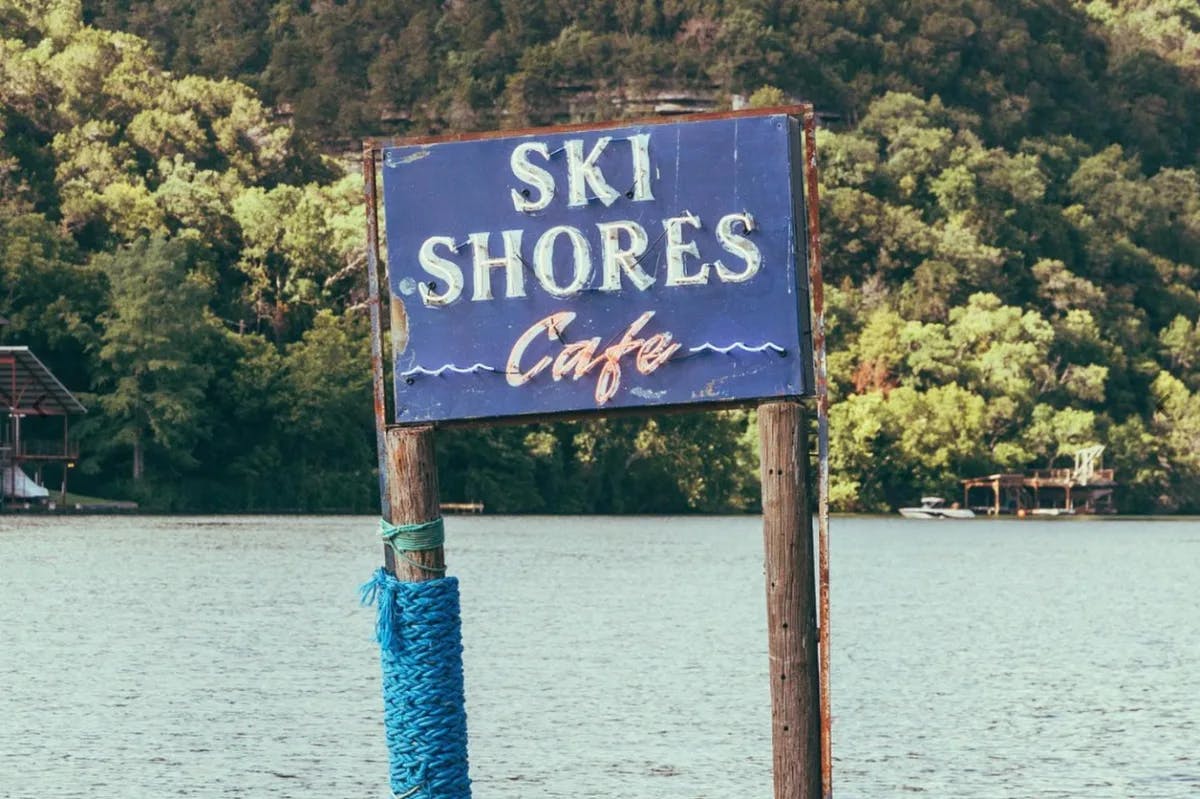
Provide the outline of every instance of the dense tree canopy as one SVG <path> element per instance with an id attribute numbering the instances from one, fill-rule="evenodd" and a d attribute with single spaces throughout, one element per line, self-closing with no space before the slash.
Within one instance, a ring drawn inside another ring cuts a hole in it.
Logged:
<path id="1" fill-rule="evenodd" d="M 821 132 L 822 212 L 828 296 L 835 508 L 883 511 L 935 490 L 953 494 L 960 475 L 1056 465 L 1083 446 L 1100 443 L 1122 484 L 1118 505 L 1128 511 L 1200 511 L 1200 3 L 1195 0 L 966 0 L 769 2 L 765 0 L 419 0 L 326 2 L 133 0 L 0 0 L 0 308 L 3 342 L 29 344 L 90 406 L 78 429 L 85 456 L 73 486 L 166 509 L 370 509 L 375 504 L 360 188 L 336 158 L 364 135 L 485 129 L 626 116 L 658 93 L 769 104 L 794 96 L 813 100 L 833 123 Z M 482 501 L 495 511 L 741 511 L 757 507 L 756 436 L 752 411 L 453 431 L 439 437 L 444 497 Z"/>

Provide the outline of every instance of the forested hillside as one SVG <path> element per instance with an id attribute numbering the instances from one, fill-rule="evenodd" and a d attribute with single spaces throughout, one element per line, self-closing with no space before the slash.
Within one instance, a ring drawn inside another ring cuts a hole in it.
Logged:
<path id="1" fill-rule="evenodd" d="M 0 317 L 0 341 L 31 346 L 90 407 L 78 430 L 85 455 L 75 487 L 167 509 L 371 509 L 375 496 L 359 181 L 332 157 L 368 135 L 477 130 L 625 116 L 654 96 L 813 100 L 831 123 L 821 134 L 822 218 L 829 294 L 835 508 L 884 511 L 929 492 L 953 493 L 961 474 L 1045 466 L 1089 443 L 1105 443 L 1124 511 L 1200 511 L 1200 7 L 1198 0 L 962 2 L 721 2 L 717 0 L 498 0 L 309 2 L 140 0 L 0 0 Z M 757 461 L 753 413 L 733 412 L 442 433 L 440 437 L 443 497 L 481 501 L 495 511 L 610 512 L 754 509 Z"/>

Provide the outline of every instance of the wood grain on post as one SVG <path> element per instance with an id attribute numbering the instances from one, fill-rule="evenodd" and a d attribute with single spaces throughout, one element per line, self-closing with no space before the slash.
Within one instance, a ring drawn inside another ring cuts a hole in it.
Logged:
<path id="1" fill-rule="evenodd" d="M 773 401 L 758 406 L 761 452 L 761 470 L 772 713 L 774 799 L 820 799 L 822 787 L 818 657 L 812 524 L 808 498 L 808 436 L 806 415 L 799 401 Z"/>
<path id="2" fill-rule="evenodd" d="M 439 492 L 433 426 L 426 425 L 413 427 L 391 427 L 386 431 L 387 451 L 387 487 L 390 505 L 391 523 L 399 525 L 424 523 L 440 517 Z M 404 552 L 405 557 L 396 557 L 395 575 L 400 581 L 419 582 L 442 577 L 445 568 L 444 548 L 439 547 L 429 550 Z"/>

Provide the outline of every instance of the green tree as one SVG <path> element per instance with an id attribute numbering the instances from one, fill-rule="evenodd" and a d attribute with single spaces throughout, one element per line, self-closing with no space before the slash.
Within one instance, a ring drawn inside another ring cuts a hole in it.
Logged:
<path id="1" fill-rule="evenodd" d="M 288 346 L 284 355 L 279 417 L 274 424 L 283 425 L 281 449 L 298 506 L 316 510 L 362 510 L 378 498 L 374 430 L 372 415 L 370 353 L 365 319 L 361 315 L 338 316 L 327 310 L 317 314 L 310 329 L 298 341 Z"/>
<path id="2" fill-rule="evenodd" d="M 96 267 L 106 275 L 111 287 L 110 310 L 101 316 L 101 344 L 98 354 L 102 367 L 97 380 L 99 403 L 109 423 L 107 440 L 92 442 L 103 451 L 116 449 L 129 453 L 132 479 L 136 485 L 147 475 L 147 461 L 164 470 L 156 478 L 164 483 L 171 474 L 195 465 L 193 450 L 207 432 L 206 392 L 212 367 L 196 358 L 199 343 L 215 333 L 214 322 L 204 309 L 213 291 L 202 276 L 202 253 L 189 241 L 142 238 L 119 251 L 96 258 Z"/>
<path id="3" fill-rule="evenodd" d="M 1176 316 L 1169 325 L 1161 330 L 1158 338 L 1168 363 L 1172 370 L 1177 376 L 1183 377 L 1194 389 L 1200 376 L 1200 319 L 1193 322 L 1182 316 Z"/>
<path id="4" fill-rule="evenodd" d="M 329 229 L 328 204 L 315 186 L 304 189 L 286 185 L 281 185 L 269 190 L 252 186 L 232 200 L 233 216 L 240 229 L 242 245 L 238 268 L 246 277 L 247 298 L 259 316 L 268 321 L 277 343 L 288 339 L 289 322 L 303 309 L 315 310 L 326 281 L 336 273 L 343 264 L 339 245 L 346 242 Z"/>
<path id="5" fill-rule="evenodd" d="M 1162 492 L 1157 499 L 1157 505 L 1161 510 L 1191 512 L 1200 511 L 1200 394 L 1193 393 L 1179 380 L 1166 372 L 1160 372 L 1153 382 L 1151 388 L 1156 407 L 1149 428 L 1154 438 L 1158 463 L 1161 468 Z"/>
<path id="6" fill-rule="evenodd" d="M 107 286 L 103 274 L 86 263 L 74 242 L 61 234 L 57 226 L 37 214 L 22 214 L 10 217 L 0 216 L 0 310 L 11 324 L 0 327 L 0 341 L 28 346 L 45 359 L 67 385 L 81 389 L 90 385 L 93 365 L 90 354 L 99 343 L 99 331 L 95 319 L 106 307 Z"/>

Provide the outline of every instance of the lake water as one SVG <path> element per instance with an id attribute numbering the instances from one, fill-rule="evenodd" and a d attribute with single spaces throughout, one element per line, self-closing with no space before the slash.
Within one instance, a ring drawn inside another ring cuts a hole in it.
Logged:
<path id="1" fill-rule="evenodd" d="M 357 606 L 357 591 L 381 558 L 371 518 L 0 517 L 0 796 L 22 799 L 208 797 L 387 797 L 374 611 Z M 1053 520 L 944 522 L 834 518 L 832 525 L 832 603 L 835 796 L 873 798 L 918 794 L 949 799 L 1200 797 L 1200 523 L 1191 521 Z M 473 795 L 482 798 L 590 797 L 712 799 L 771 797 L 771 765 L 761 526 L 759 518 L 525 518 L 450 517 L 446 557 L 461 583 Z"/>

